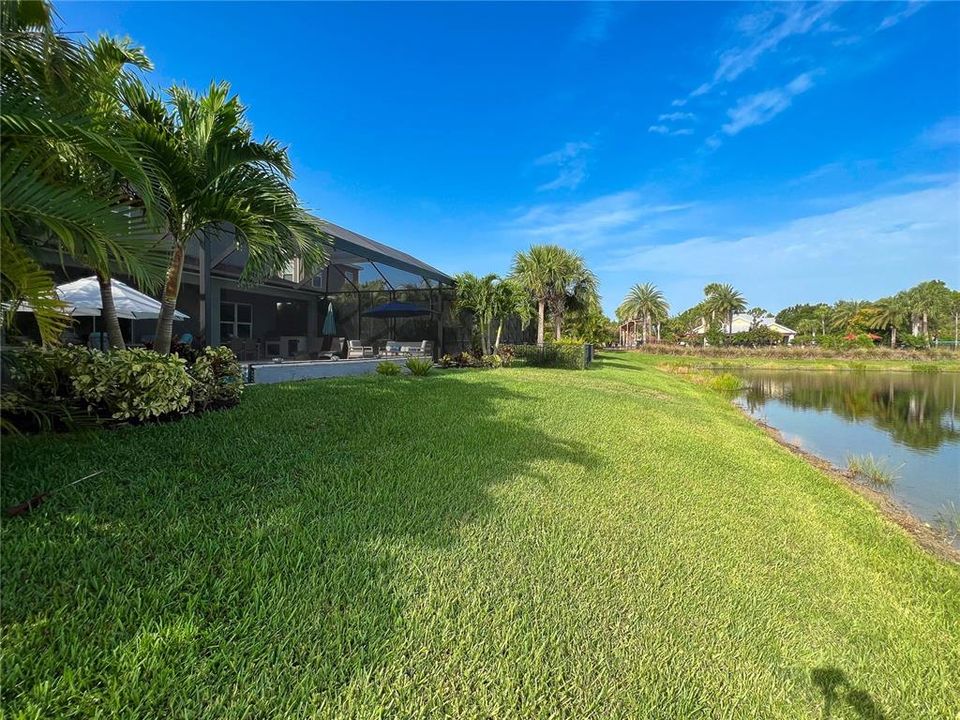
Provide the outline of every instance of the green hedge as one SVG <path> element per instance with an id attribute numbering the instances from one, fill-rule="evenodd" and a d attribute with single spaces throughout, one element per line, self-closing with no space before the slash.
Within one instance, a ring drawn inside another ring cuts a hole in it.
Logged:
<path id="1" fill-rule="evenodd" d="M 534 345 L 510 345 L 514 364 L 541 367 L 576 369 L 582 370 L 586 368 L 585 347 L 581 344 L 557 343 L 547 343 L 542 346 Z"/>
<path id="2" fill-rule="evenodd" d="M 143 422 L 235 405 L 239 401 L 243 386 L 239 363 L 230 348 L 205 348 L 191 365 L 176 354 L 164 355 L 143 348 L 104 352 L 77 346 L 46 348 L 28 346 L 10 351 L 5 358 L 6 373 L 1 411 L 4 430 L 29 431 L 70 428 L 85 423 Z"/>

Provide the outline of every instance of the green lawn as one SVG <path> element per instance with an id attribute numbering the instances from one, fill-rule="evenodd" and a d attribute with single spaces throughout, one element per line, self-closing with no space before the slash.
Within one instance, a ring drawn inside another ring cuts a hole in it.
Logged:
<path id="1" fill-rule="evenodd" d="M 60 437 L 3 440 L 3 506 L 98 470 L 105 473 L 65 492 L 28 516 L 2 522 L 2 701 L 4 717 L 348 717 L 955 718 L 960 710 L 960 568 L 932 558 L 858 497 L 781 448 L 718 395 L 654 368 L 661 357 L 608 356 L 587 372 L 528 369 L 451 372 L 422 379 L 373 377 L 251 388 L 239 408 L 167 425 Z"/>

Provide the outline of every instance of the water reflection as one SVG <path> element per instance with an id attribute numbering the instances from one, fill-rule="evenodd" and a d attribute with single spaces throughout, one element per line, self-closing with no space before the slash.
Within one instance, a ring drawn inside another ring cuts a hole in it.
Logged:
<path id="1" fill-rule="evenodd" d="M 960 375 L 952 373 L 935 374 L 917 373 L 743 370 L 737 373 L 745 382 L 745 388 L 736 400 L 751 414 L 778 429 L 787 440 L 843 468 L 851 455 L 872 455 L 882 460 L 886 466 L 898 468 L 898 477 L 892 485 L 881 490 L 924 521 L 937 526 L 945 514 L 955 518 L 960 504 L 960 424 L 958 420 L 958 396 L 960 389 Z M 960 548 L 960 536 L 953 543 Z"/>
<path id="2" fill-rule="evenodd" d="M 776 399 L 794 408 L 827 411 L 852 422 L 869 422 L 889 435 L 893 441 L 919 451 L 935 451 L 946 443 L 960 443 L 957 396 L 960 379 L 956 374 L 853 372 L 793 371 L 743 371 L 742 376 L 748 384 L 742 397 L 748 409 L 755 415 L 770 399 Z"/>

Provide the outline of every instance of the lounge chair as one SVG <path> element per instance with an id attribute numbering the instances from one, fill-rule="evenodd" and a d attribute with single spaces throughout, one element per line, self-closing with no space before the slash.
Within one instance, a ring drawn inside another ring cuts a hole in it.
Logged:
<path id="1" fill-rule="evenodd" d="M 361 340 L 348 340 L 348 359 L 361 358 L 370 358 L 374 356 L 374 348 L 371 346 L 367 346 L 363 345 Z"/>

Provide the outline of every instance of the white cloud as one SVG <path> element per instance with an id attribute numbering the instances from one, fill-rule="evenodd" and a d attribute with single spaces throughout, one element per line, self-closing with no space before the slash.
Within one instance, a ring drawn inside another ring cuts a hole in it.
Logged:
<path id="1" fill-rule="evenodd" d="M 701 236 L 672 244 L 638 246 L 611 257 L 597 269 L 605 272 L 642 274 L 660 284 L 676 307 L 684 307 L 696 301 L 696 291 L 707 281 L 733 282 L 752 301 L 774 309 L 803 299 L 831 301 L 843 297 L 874 297 L 909 286 L 921 280 L 938 277 L 955 286 L 960 282 L 960 183 L 956 183 L 874 199 L 833 212 L 793 220 L 758 234 L 731 239 Z"/>
<path id="2" fill-rule="evenodd" d="M 896 25 L 908 18 L 920 10 L 926 4 L 924 0 L 911 0 L 903 10 L 889 15 L 883 18 L 883 19 L 876 29 L 881 30 L 887 29 Z"/>
<path id="3" fill-rule="evenodd" d="M 937 148 L 960 144 L 960 116 L 954 116 L 945 118 L 929 128 L 921 135 L 921 140 L 924 144 Z"/>
<path id="4" fill-rule="evenodd" d="M 694 113 L 690 112 L 672 112 L 661 114 L 658 119 L 660 122 L 669 121 L 675 121 L 694 120 L 696 117 Z"/>
<path id="5" fill-rule="evenodd" d="M 722 52 L 712 78 L 699 86 L 691 93 L 691 97 L 704 95 L 718 85 L 736 80 L 740 75 L 754 67 L 764 54 L 776 50 L 782 42 L 794 36 L 804 35 L 816 29 L 837 7 L 832 3 L 818 3 L 814 4 L 781 5 L 745 16 L 737 23 L 742 42 L 736 46 Z"/>
<path id="6" fill-rule="evenodd" d="M 810 89 L 813 85 L 813 73 L 807 72 L 798 76 L 785 86 L 781 88 L 775 88 L 749 96 L 740 99 L 735 106 L 727 111 L 729 122 L 723 125 L 722 129 L 724 133 L 731 136 L 737 134 L 746 128 L 766 123 L 789 107 L 794 97 Z"/>
<path id="7" fill-rule="evenodd" d="M 691 135 L 694 131 L 690 128 L 681 128 L 673 130 L 667 126 L 663 125 L 653 125 L 648 128 L 648 132 L 668 136 L 678 136 Z"/>
<path id="8" fill-rule="evenodd" d="M 587 177 L 587 160 L 584 154 L 593 147 L 588 143 L 584 142 L 568 142 L 561 148 L 538 158 L 534 161 L 534 165 L 541 166 L 552 166 L 558 168 L 558 174 L 556 178 L 537 187 L 537 191 L 546 191 L 560 189 L 576 189 Z"/>
<path id="9" fill-rule="evenodd" d="M 649 224 L 656 218 L 690 209 L 693 204 L 658 204 L 649 202 L 639 191 L 625 191 L 599 197 L 582 203 L 564 203 L 539 205 L 527 210 L 509 224 L 508 230 L 529 241 L 542 242 L 554 242 L 566 245 L 592 245 L 601 244 L 612 238 L 621 241 L 625 238 L 634 238 L 649 228 Z"/>
<path id="10" fill-rule="evenodd" d="M 678 98 L 680 99 L 675 99 L 671 102 L 671 106 L 676 107 L 682 107 L 686 105 L 687 101 L 686 99 Z"/>

